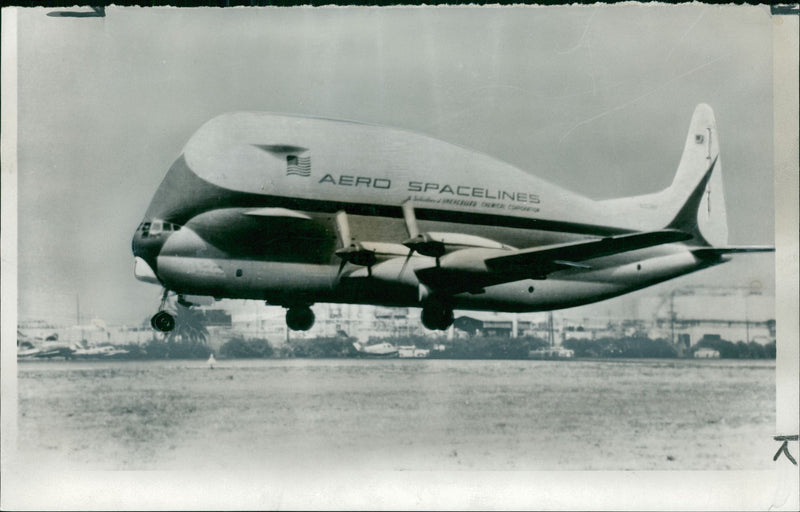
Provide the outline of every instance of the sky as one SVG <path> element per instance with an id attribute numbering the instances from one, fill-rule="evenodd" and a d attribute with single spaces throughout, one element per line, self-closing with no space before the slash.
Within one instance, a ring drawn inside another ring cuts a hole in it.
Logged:
<path id="1" fill-rule="evenodd" d="M 74 323 L 78 296 L 83 316 L 136 325 L 157 310 L 160 289 L 134 279 L 130 240 L 164 174 L 194 131 L 207 120 L 224 112 L 244 110 L 281 112 L 347 119 L 413 130 L 495 156 L 551 182 L 595 199 L 650 193 L 667 186 L 673 179 L 694 107 L 704 101 L 714 108 L 719 130 L 731 244 L 773 244 L 772 20 L 764 7 L 703 5 L 645 6 L 630 4 L 540 8 L 426 8 L 106 9 L 106 18 L 47 17 L 47 9 L 22 9 L 18 15 L 18 318 Z M 745 285 L 757 279 L 769 291 L 775 278 L 771 255 L 754 255 L 638 294 L 663 292 L 663 287 L 696 284 Z M 636 295 L 600 305 L 602 311 L 625 307 Z"/>

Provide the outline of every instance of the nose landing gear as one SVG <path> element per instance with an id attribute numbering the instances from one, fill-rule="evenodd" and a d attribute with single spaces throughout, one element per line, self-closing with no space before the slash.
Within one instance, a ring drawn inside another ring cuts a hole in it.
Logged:
<path id="1" fill-rule="evenodd" d="M 151 319 L 151 326 L 155 329 L 161 332 L 168 332 L 173 330 L 175 326 L 175 320 L 174 316 L 169 313 L 165 311 L 158 311 Z"/>
<path id="2" fill-rule="evenodd" d="M 291 307 L 286 310 L 286 323 L 289 329 L 297 331 L 308 331 L 313 325 L 315 320 L 315 316 L 312 310 L 307 306 L 302 306 L 298 307 Z"/>
<path id="3" fill-rule="evenodd" d="M 163 293 L 159 311 L 151 317 L 151 326 L 156 330 L 163 332 L 171 332 L 175 327 L 175 317 L 164 309 L 168 296 L 169 290 L 165 289 Z"/>

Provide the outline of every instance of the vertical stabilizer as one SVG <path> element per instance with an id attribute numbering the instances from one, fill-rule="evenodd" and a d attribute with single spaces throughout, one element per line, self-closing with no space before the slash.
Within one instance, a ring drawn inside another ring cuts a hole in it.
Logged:
<path id="1" fill-rule="evenodd" d="M 694 111 L 679 164 L 671 185 L 662 191 L 652 194 L 603 201 L 602 206 L 611 210 L 621 217 L 637 219 L 640 229 L 660 229 L 665 227 L 682 230 L 695 236 L 692 243 L 699 245 L 726 246 L 728 237 L 727 219 L 723 188 L 722 169 L 719 146 L 719 138 L 713 111 L 709 105 L 699 104 Z"/>
<path id="2" fill-rule="evenodd" d="M 684 149 L 674 180 L 668 190 L 667 204 L 680 207 L 667 226 L 683 230 L 701 236 L 701 240 L 711 245 L 726 245 L 728 240 L 727 217 L 725 205 L 719 144 L 719 138 L 713 111 L 709 105 L 701 104 L 696 107 L 685 142 Z"/>

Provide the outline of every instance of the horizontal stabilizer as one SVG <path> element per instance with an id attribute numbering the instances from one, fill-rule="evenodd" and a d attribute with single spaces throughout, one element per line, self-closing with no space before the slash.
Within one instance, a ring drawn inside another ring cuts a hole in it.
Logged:
<path id="1" fill-rule="evenodd" d="M 730 246 L 726 247 L 707 247 L 695 249 L 692 251 L 697 257 L 704 258 L 717 258 L 729 254 L 754 253 L 774 252 L 775 250 L 774 246 Z"/>
<path id="2" fill-rule="evenodd" d="M 490 258 L 485 261 L 486 265 L 489 270 L 497 272 L 512 271 L 522 271 L 526 269 L 540 269 L 548 272 L 565 267 L 575 267 L 577 262 L 645 248 L 670 243 L 684 241 L 690 239 L 691 235 L 680 230 L 666 229 L 664 230 L 629 234 L 606 238 L 533 248 L 516 251 L 511 254 Z"/>

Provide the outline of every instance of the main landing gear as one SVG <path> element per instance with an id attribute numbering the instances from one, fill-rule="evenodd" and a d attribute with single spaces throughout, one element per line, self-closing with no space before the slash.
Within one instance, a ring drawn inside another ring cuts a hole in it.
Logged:
<path id="1" fill-rule="evenodd" d="M 446 330 L 453 324 L 454 318 L 453 309 L 439 302 L 431 302 L 423 307 L 421 315 L 421 320 L 424 326 L 431 330 Z"/>
<path id="2" fill-rule="evenodd" d="M 169 291 L 165 289 L 162 298 L 159 310 L 156 314 L 151 317 L 151 326 L 156 330 L 163 332 L 167 332 L 172 331 L 175 327 L 175 316 L 164 310 Z"/>
<path id="3" fill-rule="evenodd" d="M 315 320 L 315 316 L 312 310 L 307 306 L 298 306 L 294 307 L 289 307 L 286 312 L 286 323 L 289 329 L 297 331 L 308 331 L 313 325 Z"/>

